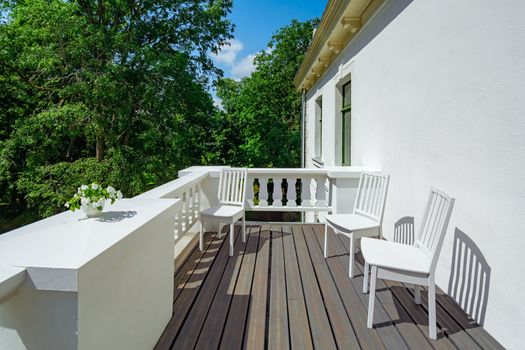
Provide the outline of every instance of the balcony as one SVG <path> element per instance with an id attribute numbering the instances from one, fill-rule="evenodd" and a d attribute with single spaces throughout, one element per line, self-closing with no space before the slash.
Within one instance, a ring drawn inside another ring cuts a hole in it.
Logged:
<path id="1" fill-rule="evenodd" d="M 425 305 L 426 297 L 423 291 L 421 306 L 413 303 L 412 289 L 402 284 L 378 281 L 378 304 L 375 316 L 376 328 L 369 330 L 366 326 L 368 295 L 362 293 L 363 275 L 348 279 L 348 243 L 346 239 L 329 240 L 332 255 L 325 261 L 322 251 L 324 225 L 315 224 L 277 224 L 269 223 L 249 226 L 249 239 L 243 244 L 237 229 L 234 256 L 228 257 L 228 240 L 215 234 L 208 235 L 203 253 L 194 244 L 189 246 L 188 254 L 175 273 L 173 315 L 155 349 L 219 348 L 230 349 L 285 349 L 290 348 L 307 349 L 311 348 L 322 349 L 498 349 L 502 348 L 487 332 L 473 321 L 442 291 L 438 291 L 438 324 L 440 328 L 439 338 L 435 341 L 428 339 L 428 318 Z M 357 266 L 361 272 L 363 262 L 360 256 Z"/>
<path id="2" fill-rule="evenodd" d="M 412 290 L 406 285 L 379 281 L 374 330 L 366 329 L 367 295 L 361 292 L 363 275 L 348 279 L 348 243 L 342 236 L 330 241 L 332 254 L 327 260 L 322 257 L 320 236 L 323 226 L 315 223 L 328 211 L 339 213 L 350 212 L 360 173 L 366 168 L 280 169 L 249 169 L 247 205 L 249 211 L 304 212 L 304 222 L 248 222 L 249 239 L 243 244 L 236 227 L 235 255 L 229 258 L 225 236 L 219 239 L 214 226 L 206 227 L 205 250 L 199 251 L 195 233 L 199 229 L 198 212 L 216 203 L 220 167 L 193 167 L 181 171 L 178 179 L 108 208 L 101 218 L 85 220 L 75 213 L 66 212 L 0 236 L 0 347 L 7 345 L 11 348 L 130 348 L 134 349 L 201 348 L 336 348 L 413 348 L 417 349 L 446 348 L 503 348 L 480 326 L 467 316 L 453 300 L 440 290 L 438 298 L 439 339 L 434 342 L 428 338 L 426 306 L 413 304 Z"/>

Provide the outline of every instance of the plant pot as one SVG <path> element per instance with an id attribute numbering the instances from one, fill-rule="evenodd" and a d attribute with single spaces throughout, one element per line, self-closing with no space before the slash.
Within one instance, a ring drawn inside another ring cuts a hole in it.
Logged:
<path id="1" fill-rule="evenodd" d="M 103 212 L 104 204 L 102 204 L 102 208 L 100 210 L 95 207 L 91 205 L 86 205 L 86 204 L 81 206 L 83 211 L 89 219 L 90 218 L 99 217 L 102 213 Z"/>

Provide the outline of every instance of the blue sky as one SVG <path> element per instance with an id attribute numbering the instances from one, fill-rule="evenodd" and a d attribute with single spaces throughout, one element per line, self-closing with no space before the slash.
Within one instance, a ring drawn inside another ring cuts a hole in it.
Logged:
<path id="1" fill-rule="evenodd" d="M 321 16 L 328 1 L 324 0 L 234 0 L 232 11 L 229 17 L 235 25 L 234 38 L 229 46 L 225 46 L 217 56 L 212 56 L 217 66 L 224 70 L 225 76 L 238 80 L 250 74 L 253 70 L 253 59 L 256 53 L 265 49 L 272 35 L 280 28 L 290 23 L 292 19 L 305 20 Z"/>

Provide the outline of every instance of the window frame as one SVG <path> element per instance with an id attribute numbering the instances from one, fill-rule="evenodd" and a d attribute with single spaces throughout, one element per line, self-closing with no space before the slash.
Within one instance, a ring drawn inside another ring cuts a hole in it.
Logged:
<path id="1" fill-rule="evenodd" d="M 351 141 L 347 143 L 345 142 L 347 138 L 351 138 L 351 80 L 348 81 L 341 86 L 341 135 L 342 139 L 341 150 L 341 165 L 346 166 L 351 166 Z M 345 91 L 348 86 L 350 89 L 350 101 L 345 105 Z"/>
<path id="2" fill-rule="evenodd" d="M 314 128 L 315 138 L 314 143 L 315 141 L 314 148 L 314 160 L 318 162 L 322 163 L 323 157 L 323 134 L 322 136 L 323 129 L 322 125 L 323 121 L 323 99 L 320 95 L 315 101 L 315 121 Z"/>

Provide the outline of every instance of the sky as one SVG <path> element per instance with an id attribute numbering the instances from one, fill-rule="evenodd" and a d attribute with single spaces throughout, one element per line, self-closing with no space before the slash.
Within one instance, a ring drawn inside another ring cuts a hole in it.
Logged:
<path id="1" fill-rule="evenodd" d="M 232 11 L 229 16 L 230 20 L 235 24 L 234 37 L 231 41 L 229 46 L 225 46 L 218 55 L 212 55 L 215 64 L 224 71 L 224 76 L 238 80 L 251 74 L 254 69 L 253 62 L 256 53 L 267 48 L 267 44 L 270 40 L 272 35 L 280 28 L 288 24 L 294 19 L 302 21 L 321 16 L 328 0 L 234 0 Z"/>

